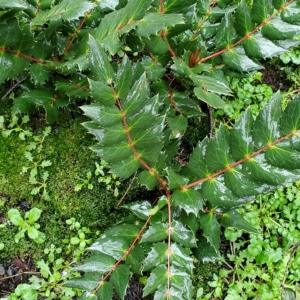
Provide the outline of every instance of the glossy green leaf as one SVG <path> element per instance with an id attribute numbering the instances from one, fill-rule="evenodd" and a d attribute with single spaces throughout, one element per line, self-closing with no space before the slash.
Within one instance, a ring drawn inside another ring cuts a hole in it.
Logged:
<path id="1" fill-rule="evenodd" d="M 89 273 L 98 273 L 98 275 L 103 275 L 107 273 L 111 270 L 115 263 L 115 259 L 108 255 L 106 255 L 102 253 L 97 253 L 89 257 L 88 257 L 83 265 L 79 265 L 71 269 L 74 271 L 81 271 Z"/>
<path id="2" fill-rule="evenodd" d="M 156 35 L 159 31 L 175 25 L 178 24 L 183 24 L 184 22 L 182 16 L 179 14 L 164 14 L 152 13 L 148 13 L 140 22 L 138 25 L 137 30 L 137 34 L 141 37 L 148 37 L 151 35 Z"/>
<path id="3" fill-rule="evenodd" d="M 251 57 L 260 58 L 267 58 L 282 54 L 286 51 L 285 49 L 274 44 L 274 43 L 267 39 L 263 37 L 261 33 L 256 33 L 250 37 L 243 42 L 243 44 L 246 54 Z"/>
<path id="4" fill-rule="evenodd" d="M 224 180 L 227 187 L 231 189 L 234 193 L 240 197 L 252 196 L 257 194 L 266 193 L 272 190 L 276 189 L 276 186 L 259 182 L 257 182 L 248 178 L 242 173 L 240 169 L 236 168 L 234 168 L 229 171 L 225 172 L 224 176 Z M 244 200 L 247 201 L 247 198 Z"/>
<path id="5" fill-rule="evenodd" d="M 300 97 L 299 95 L 294 98 L 294 100 L 290 102 L 286 109 L 284 110 L 281 121 L 281 129 L 284 135 L 290 134 L 292 132 L 300 129 L 300 117 L 299 119 L 300 113 Z"/>
<path id="6" fill-rule="evenodd" d="M 90 67 L 91 71 L 95 78 L 103 83 L 107 84 L 111 84 L 114 79 L 115 79 L 115 75 L 107 56 L 104 51 L 100 45 L 95 39 L 94 37 L 90 35 L 89 37 L 90 55 L 89 53 Z"/>
<path id="7" fill-rule="evenodd" d="M 150 294 L 156 290 L 159 286 L 165 286 L 165 285 L 167 281 L 167 268 L 164 266 L 159 266 L 152 270 L 152 271 L 148 279 L 147 278 L 147 283 L 145 287 L 144 286 L 143 297 L 144 297 Z"/>
<path id="8" fill-rule="evenodd" d="M 167 251 L 168 247 L 166 243 L 164 242 L 159 242 L 161 243 L 156 243 L 152 248 L 148 255 L 144 261 L 143 266 L 143 271 L 149 271 L 155 267 L 166 263 L 167 259 Z"/>
<path id="9" fill-rule="evenodd" d="M 111 166 L 110 172 L 114 174 L 118 177 L 124 178 L 125 179 L 136 173 L 135 172 L 141 167 L 141 164 L 133 155 L 118 163 Z"/>
<path id="10" fill-rule="evenodd" d="M 4 9 L 7 8 L 14 8 L 27 9 L 28 7 L 25 1 L 19 0 L 14 1 L 14 2 L 7 0 L 1 0 L 0 3 L 0 8 Z"/>
<path id="11" fill-rule="evenodd" d="M 36 106 L 43 106 L 46 112 L 46 118 L 49 123 L 53 123 L 53 122 L 57 121 L 58 115 L 58 107 L 65 106 L 68 102 L 57 100 L 52 93 L 46 91 L 38 90 L 33 90 L 29 93 L 15 98 L 14 103 L 12 110 L 13 114 L 22 113 L 27 113 L 31 110 Z"/>
<path id="12" fill-rule="evenodd" d="M 300 11 L 299 4 L 295 2 L 292 2 L 292 3 L 288 5 L 286 9 L 285 9 L 281 12 L 281 16 L 282 20 L 286 22 L 295 24 L 300 23 Z"/>
<path id="13" fill-rule="evenodd" d="M 122 61 L 118 68 L 118 71 L 116 75 L 116 80 L 115 89 L 120 99 L 125 99 L 131 86 L 132 80 L 132 69 L 131 64 L 127 56 L 125 56 Z"/>
<path id="14" fill-rule="evenodd" d="M 159 182 L 157 180 L 154 174 L 146 170 L 145 170 L 141 172 L 138 177 L 139 182 L 141 185 L 145 185 L 147 188 L 147 189 L 151 190 L 157 186 Z"/>
<path id="15" fill-rule="evenodd" d="M 171 272 L 170 283 L 174 290 L 172 299 L 192 299 L 191 290 L 192 292 L 192 282 L 190 278 L 188 273 L 181 269 L 176 266 L 172 265 L 170 270 Z M 182 298 L 177 298 L 180 297 Z"/>
<path id="16" fill-rule="evenodd" d="M 281 6 L 285 4 L 287 2 L 284 0 L 273 0 L 273 4 L 275 8 L 275 9 L 279 10 L 281 7 Z"/>
<path id="17" fill-rule="evenodd" d="M 226 14 L 222 20 L 217 30 L 217 33 L 215 39 L 215 44 L 216 48 L 220 50 L 226 48 L 230 46 L 237 41 L 238 38 L 234 27 L 234 19 L 232 14 Z"/>
<path id="18" fill-rule="evenodd" d="M 217 219 L 217 218 L 216 214 L 210 213 L 205 213 L 207 214 L 202 214 L 200 217 L 200 221 L 201 229 L 203 230 L 203 234 L 207 239 L 210 244 L 214 247 L 215 251 L 218 251 L 220 243 L 220 225 Z"/>
<path id="19" fill-rule="evenodd" d="M 64 286 L 68 287 L 77 288 L 86 291 L 90 291 L 94 289 L 98 286 L 99 275 L 97 274 L 89 273 L 85 273 L 85 276 L 80 278 L 76 278 L 70 279 L 66 282 Z"/>
<path id="20" fill-rule="evenodd" d="M 266 161 L 270 164 L 277 167 L 287 169 L 289 170 L 300 169 L 300 152 L 290 147 L 290 143 L 288 141 L 284 142 L 276 145 L 266 150 L 265 155 Z"/>
<path id="21" fill-rule="evenodd" d="M 215 262 L 218 258 L 219 260 L 219 255 L 215 249 L 208 240 L 207 238 L 202 236 L 198 238 L 197 247 L 193 252 L 196 259 L 205 263 Z"/>
<path id="22" fill-rule="evenodd" d="M 99 239 L 88 248 L 86 249 L 92 251 L 97 251 L 104 254 L 111 256 L 115 259 L 118 260 L 126 252 L 129 247 L 129 243 L 124 238 L 114 237 L 105 236 L 105 237 Z"/>
<path id="23" fill-rule="evenodd" d="M 254 25 L 252 20 L 251 17 L 251 11 L 247 3 L 243 0 L 242 0 L 236 10 L 235 15 L 235 28 L 238 34 L 243 37 L 245 36 L 249 33 L 254 29 Z"/>
<path id="24" fill-rule="evenodd" d="M 203 178 L 209 175 L 208 167 L 207 166 L 205 161 L 205 157 L 208 140 L 209 139 L 205 138 L 201 142 L 197 144 L 197 145 L 194 149 L 190 157 L 190 159 L 185 172 L 184 170 L 184 174 L 189 174 L 191 173 L 195 175 L 199 178 Z"/>
<path id="25" fill-rule="evenodd" d="M 140 245 L 135 245 L 133 249 L 134 250 L 131 250 L 129 254 L 126 258 L 126 264 L 130 265 L 131 270 L 137 274 L 141 274 L 142 270 L 142 266 L 144 262 L 145 259 L 144 250 Z"/>
<path id="26" fill-rule="evenodd" d="M 284 22 L 279 18 L 274 18 L 269 22 L 265 25 L 263 26 L 261 31 L 262 35 L 271 40 L 282 40 L 293 39 L 300 31 L 300 26 L 291 24 Z"/>
<path id="27" fill-rule="evenodd" d="M 147 242 L 153 243 L 162 241 L 166 239 L 168 235 L 167 230 L 167 224 L 159 223 L 158 224 L 154 224 L 151 226 L 149 226 L 148 230 L 143 233 L 142 238 L 140 242 L 142 243 Z"/>
<path id="28" fill-rule="evenodd" d="M 204 182 L 202 188 L 202 192 L 204 199 L 207 199 L 209 203 L 211 203 L 214 207 L 229 208 L 239 206 L 243 204 L 245 204 L 246 200 L 245 199 L 241 199 L 234 193 L 222 182 L 220 176 L 218 179 L 214 179 Z"/>
<path id="29" fill-rule="evenodd" d="M 171 169 L 167 169 L 166 172 L 167 172 L 167 176 L 169 184 L 169 188 L 171 189 L 175 189 L 180 187 L 186 184 L 187 183 L 187 179 L 181 176 L 176 173 Z"/>
<path id="30" fill-rule="evenodd" d="M 0 51 L 0 63 L 1 67 L 0 78 L 0 84 L 4 82 L 6 79 L 13 78 L 23 71 L 24 69 L 28 67 L 29 63 L 29 61 L 22 57 L 17 56 L 10 53 L 8 53 Z M 11 67 L 13 64 L 14 68 Z"/>
<path id="31" fill-rule="evenodd" d="M 250 107 L 245 112 L 235 124 L 230 134 L 230 150 L 232 158 L 237 161 L 246 157 L 254 152 L 254 148 L 252 134 L 253 118 Z"/>
<path id="32" fill-rule="evenodd" d="M 254 123 L 253 128 L 256 130 L 253 130 L 253 142 L 257 148 L 261 148 L 274 141 L 280 138 L 281 134 L 279 125 L 278 121 L 280 118 L 282 113 L 281 104 L 281 97 L 278 91 L 266 106 L 264 110 L 260 111 L 258 116 Z"/>
<path id="33" fill-rule="evenodd" d="M 201 83 L 202 87 L 203 87 L 208 91 L 219 94 L 231 96 L 231 91 L 229 87 L 224 82 L 213 77 L 200 75 L 197 75 L 197 77 Z"/>
<path id="34" fill-rule="evenodd" d="M 48 67 L 45 66 L 40 64 L 32 64 L 30 67 L 30 72 L 31 76 L 34 81 L 36 85 L 43 83 L 48 80 L 51 73 Z M 74 86 L 73 87 L 74 89 Z"/>
<path id="35" fill-rule="evenodd" d="M 111 106 L 115 104 L 116 100 L 114 93 L 112 88 L 101 82 L 100 81 L 96 81 L 89 79 L 89 85 L 92 93 L 93 99 L 96 102 L 102 105 L 107 106 Z"/>
<path id="36" fill-rule="evenodd" d="M 217 171 L 225 168 L 232 163 L 232 159 L 230 155 L 229 140 L 229 133 L 225 126 L 221 124 L 220 128 L 216 134 L 207 145 L 206 154 L 206 163 L 208 167 L 208 170 L 211 172 Z"/>
<path id="37" fill-rule="evenodd" d="M 137 202 L 124 205 L 122 205 L 122 207 L 128 209 L 135 215 L 142 220 L 147 220 L 150 214 L 150 211 L 152 208 L 151 204 L 147 201 L 142 201 L 144 202 Z"/>
<path id="38" fill-rule="evenodd" d="M 222 215 L 221 220 L 220 222 L 222 226 L 227 227 L 234 227 L 241 230 L 246 230 L 244 231 L 250 232 L 257 233 L 257 230 L 250 225 L 236 210 L 229 210 Z"/>
<path id="39" fill-rule="evenodd" d="M 171 225 L 172 229 L 171 237 L 173 241 L 174 241 L 180 244 L 185 247 L 191 248 L 192 247 L 196 247 L 196 240 L 193 232 L 185 227 L 181 222 L 174 220 Z"/>
<path id="40" fill-rule="evenodd" d="M 271 0 L 254 0 L 252 6 L 252 20 L 257 23 L 262 23 L 269 17 L 273 14 L 274 10 L 273 5 Z"/>
<path id="41" fill-rule="evenodd" d="M 171 262 L 173 266 L 176 266 L 183 270 L 189 274 L 192 274 L 193 270 L 194 267 L 193 260 L 190 256 L 191 251 L 189 249 L 183 248 L 181 245 L 174 243 L 171 246 Z"/>
<path id="42" fill-rule="evenodd" d="M 88 117 L 97 122 L 100 126 L 105 127 L 111 126 L 119 123 L 123 121 L 122 120 L 121 114 L 117 107 L 113 106 L 114 107 L 105 107 L 95 103 L 96 104 L 86 105 L 80 107 Z"/>
<path id="43" fill-rule="evenodd" d="M 230 68 L 236 71 L 241 72 L 250 72 L 256 70 L 262 69 L 264 67 L 256 61 L 251 60 L 248 56 L 246 56 L 244 48 L 241 46 L 236 46 L 236 47 L 222 54 L 223 63 Z"/>
<path id="44" fill-rule="evenodd" d="M 150 81 L 156 81 L 164 76 L 166 69 L 158 62 L 151 58 L 146 56 L 142 59 L 141 63 L 143 66 L 145 70 Z"/>
<path id="45" fill-rule="evenodd" d="M 221 108 L 225 106 L 225 102 L 217 95 L 206 91 L 202 88 L 200 87 L 195 87 L 194 90 L 194 92 L 197 98 L 202 101 L 215 108 Z"/>
<path id="46" fill-rule="evenodd" d="M 196 215 L 198 215 L 199 210 L 202 209 L 203 205 L 203 200 L 201 194 L 195 190 L 191 189 L 186 189 L 182 190 L 177 190 L 173 192 L 171 200 L 175 205 L 182 209 L 186 211 L 187 214 L 192 213 Z"/>
<path id="47" fill-rule="evenodd" d="M 125 238 L 128 242 L 132 242 L 140 231 L 140 227 L 137 226 L 132 224 L 123 224 L 121 225 L 117 225 L 110 229 L 105 231 L 103 235 L 103 237 L 105 236 L 109 237 L 112 236 L 116 237 Z"/>
<path id="48" fill-rule="evenodd" d="M 97 296 L 99 300 L 102 300 L 111 299 L 113 295 L 113 287 L 112 283 L 104 281 L 100 286 L 97 292 Z"/>
<path id="49" fill-rule="evenodd" d="M 119 265 L 115 271 L 112 274 L 110 278 L 110 281 L 113 285 L 116 291 L 120 298 L 121 299 L 123 300 L 126 293 L 127 287 L 129 286 L 130 266 L 126 265 Z"/>
<path id="50" fill-rule="evenodd" d="M 66 21 L 69 21 L 76 20 L 80 17 L 85 16 L 83 15 L 95 6 L 96 5 L 88 1 L 81 1 L 63 0 L 62 2 L 57 5 L 53 6 L 53 8 L 49 11 L 45 17 L 45 20 L 48 20 L 61 18 Z"/>

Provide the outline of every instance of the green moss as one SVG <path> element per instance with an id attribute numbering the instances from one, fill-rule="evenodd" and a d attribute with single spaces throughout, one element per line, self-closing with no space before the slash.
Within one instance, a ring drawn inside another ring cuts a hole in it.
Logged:
<path id="1" fill-rule="evenodd" d="M 52 165 L 45 169 L 50 173 L 47 182 L 47 190 L 50 197 L 49 202 L 42 198 L 41 194 L 32 195 L 31 191 L 34 186 L 29 183 L 29 173 L 22 173 L 22 167 L 30 164 L 24 155 L 26 148 L 30 141 L 23 141 L 18 138 L 17 134 L 13 134 L 7 138 L 0 137 L 1 144 L 0 159 L 0 180 L 1 202 L 6 204 L 0 206 L 0 214 L 5 222 L 7 211 L 11 208 L 17 208 L 22 211 L 21 201 L 25 201 L 29 204 L 30 208 L 35 207 L 42 209 L 42 216 L 38 222 L 41 226 L 40 230 L 46 234 L 47 240 L 43 245 L 38 245 L 28 239 L 21 240 L 19 244 L 14 243 L 14 235 L 18 229 L 12 225 L 0 231 L 0 238 L 5 244 L 5 249 L 0 252 L 0 259 L 4 260 L 18 255 L 38 257 L 44 248 L 54 244 L 61 247 L 62 240 L 69 234 L 65 221 L 73 216 L 81 225 L 89 228 L 93 231 L 99 230 L 101 232 L 119 221 L 124 216 L 124 212 L 115 208 L 118 199 L 114 198 L 112 192 L 107 190 L 105 185 L 97 182 L 96 176 L 92 176 L 91 183 L 95 186 L 91 191 L 84 186 L 81 191 L 75 193 L 74 188 L 79 181 L 86 178 L 86 173 L 90 171 L 94 174 L 95 168 L 95 162 L 99 162 L 100 158 L 88 148 L 95 143 L 93 138 L 84 128 L 81 123 L 87 120 L 84 116 L 77 115 L 74 120 L 71 112 L 65 110 L 61 112 L 59 124 L 52 126 L 52 132 L 44 141 L 43 148 L 39 154 L 34 152 L 34 160 L 50 160 Z M 35 129 L 34 134 L 39 135 L 43 128 L 36 126 L 40 119 L 31 118 L 37 122 L 31 124 Z M 128 187 L 126 182 L 120 187 L 121 193 Z"/>

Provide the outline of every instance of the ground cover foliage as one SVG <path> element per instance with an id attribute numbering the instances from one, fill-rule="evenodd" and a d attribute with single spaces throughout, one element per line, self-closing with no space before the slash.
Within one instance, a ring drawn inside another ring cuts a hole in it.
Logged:
<path id="1" fill-rule="evenodd" d="M 47 122 L 52 123 L 57 120 L 58 108 L 78 102 L 77 98 L 92 100 L 80 107 L 91 120 L 82 124 L 99 142 L 91 148 L 109 164 L 110 172 L 122 179 L 137 175 L 139 184 L 160 193 L 152 203 L 146 199 L 122 206 L 131 213 L 122 223 L 105 232 L 89 249 L 91 255 L 83 265 L 74 267 L 74 271 L 84 271 L 83 277 L 69 280 L 68 286 L 85 290 L 80 299 L 111 299 L 114 290 L 123 299 L 132 273 L 147 275 L 144 296 L 154 293 L 154 299 L 192 299 L 193 256 L 199 260 L 218 252 L 222 230 L 233 227 L 253 233 L 258 231 L 241 216 L 237 208 L 249 202 L 255 195 L 275 190 L 278 186 L 299 179 L 299 131 L 300 97 L 294 97 L 283 110 L 280 92 L 274 95 L 256 118 L 248 108 L 230 131 L 222 123 L 214 135 L 212 125 L 208 137 L 197 144 L 187 160 L 183 161 L 177 158 L 182 138 L 187 130 L 188 119 L 203 116 L 203 107 L 207 108 L 211 116 L 211 108 L 223 109 L 225 104 L 221 96 L 230 96 L 231 92 L 226 76 L 247 76 L 262 68 L 262 60 L 283 54 L 300 43 L 295 37 L 300 32 L 299 1 L 271 0 L 238 1 L 222 0 L 215 2 L 206 0 L 128 1 L 13 1 L 1 0 L 0 8 L 1 63 L 4 67 L 0 75 L 0 83 L 10 78 L 18 79 L 15 87 L 22 84 L 25 93 L 15 98 L 12 110 L 13 114 L 33 112 L 37 105 L 45 109 Z"/>

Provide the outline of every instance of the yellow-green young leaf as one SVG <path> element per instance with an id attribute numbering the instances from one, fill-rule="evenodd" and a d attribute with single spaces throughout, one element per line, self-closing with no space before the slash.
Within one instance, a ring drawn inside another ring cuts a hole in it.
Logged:
<path id="1" fill-rule="evenodd" d="M 138 24 L 137 30 L 137 34 L 141 37 L 148 37 L 152 35 L 156 35 L 160 30 L 166 29 L 177 24 L 184 24 L 183 20 L 182 15 L 178 14 L 166 14 L 152 13 L 148 13 Z"/>
<path id="2" fill-rule="evenodd" d="M 167 259 L 167 249 L 168 247 L 166 243 L 164 242 L 159 242 L 161 243 L 156 243 L 148 254 L 146 258 L 143 263 L 143 271 L 149 271 L 155 267 L 159 266 L 157 265 L 162 265 L 166 263 Z"/>
<path id="3" fill-rule="evenodd" d="M 106 54 L 100 44 L 96 41 L 94 37 L 90 35 L 89 38 L 90 54 L 89 52 L 90 68 L 95 78 L 105 84 L 110 84 L 115 80 L 115 76 L 114 71 L 110 63 Z"/>
<path id="4" fill-rule="evenodd" d="M 186 211 L 187 214 L 192 213 L 196 215 L 197 216 L 200 209 L 202 209 L 203 205 L 203 199 L 201 194 L 195 190 L 191 189 L 185 189 L 183 190 L 177 190 L 173 192 L 171 200 L 173 204 Z"/>
<path id="5" fill-rule="evenodd" d="M 13 224 L 17 226 L 22 226 L 26 223 L 25 222 L 21 216 L 19 211 L 16 209 L 10 209 L 8 212 L 8 217 Z"/>
<path id="6" fill-rule="evenodd" d="M 227 227 L 234 227 L 241 230 L 246 230 L 244 231 L 250 232 L 257 233 L 257 230 L 248 223 L 236 210 L 229 210 L 222 215 L 221 220 L 220 222 L 222 226 Z"/>
<path id="7" fill-rule="evenodd" d="M 35 222 L 40 218 L 42 212 L 43 211 L 37 208 L 32 208 L 30 211 L 26 212 L 25 217 L 25 219 L 28 219 L 28 222 L 31 224 Z"/>
<path id="8" fill-rule="evenodd" d="M 126 265 L 119 265 L 115 271 L 114 271 L 110 277 L 110 282 L 111 282 L 120 298 L 121 299 L 123 300 L 126 293 L 126 290 L 129 284 L 130 268 L 130 266 Z"/>
<path id="9" fill-rule="evenodd" d="M 159 286 L 165 286 L 167 282 L 167 268 L 163 265 L 164 266 L 159 266 L 157 267 L 153 270 L 152 271 L 148 279 L 147 278 L 147 283 L 144 289 L 143 293 L 143 297 L 144 297 L 150 294 L 155 291 L 156 291 Z"/>
<path id="10" fill-rule="evenodd" d="M 113 286 L 110 282 L 104 281 L 99 288 L 97 292 L 97 295 L 98 299 L 96 300 L 102 300 L 111 299 L 113 295 Z"/>
<path id="11" fill-rule="evenodd" d="M 225 102 L 217 95 L 216 94 L 205 91 L 203 88 L 199 87 L 195 87 L 194 90 L 194 92 L 197 98 L 202 101 L 215 108 L 221 108 L 225 106 Z"/>
<path id="12" fill-rule="evenodd" d="M 193 232 L 185 227 L 181 222 L 175 220 L 171 223 L 172 231 L 171 236 L 172 240 L 180 244 L 185 247 L 189 248 L 196 247 L 196 240 Z"/>
<path id="13" fill-rule="evenodd" d="M 131 203 L 124 205 L 120 206 L 123 208 L 129 209 L 130 211 L 140 219 L 143 220 L 147 220 L 150 214 L 150 211 L 152 208 L 151 204 L 147 201 L 142 201 L 144 202 L 137 202 Z"/>
<path id="14" fill-rule="evenodd" d="M 106 255 L 102 253 L 97 253 L 85 259 L 85 263 L 83 265 L 79 265 L 73 268 L 72 269 L 72 270 L 77 271 L 81 271 L 89 273 L 90 272 L 96 273 L 99 275 L 103 275 L 109 272 L 114 265 L 115 263 L 115 259 L 108 255 Z"/>
<path id="15" fill-rule="evenodd" d="M 215 251 L 218 251 L 220 243 L 220 233 L 221 233 L 220 229 L 220 225 L 215 214 L 211 213 L 204 214 L 203 212 L 200 217 L 200 224 L 202 231 L 203 229 L 203 234 L 207 239 L 210 244 L 214 247 Z"/>

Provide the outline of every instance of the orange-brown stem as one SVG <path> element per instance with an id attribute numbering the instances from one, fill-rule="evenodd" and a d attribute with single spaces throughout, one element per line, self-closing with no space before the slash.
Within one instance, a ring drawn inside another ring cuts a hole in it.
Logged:
<path id="1" fill-rule="evenodd" d="M 219 51 L 215 53 L 201 59 L 200 59 L 198 63 L 201 63 L 212 58 L 222 54 L 229 51 L 250 37 L 256 32 L 259 30 L 271 20 L 278 14 L 294 1 L 295 0 L 290 0 L 290 1 L 283 5 L 281 8 L 259 25 L 253 30 L 241 39 L 235 43 L 229 46 L 225 49 Z"/>
<path id="2" fill-rule="evenodd" d="M 287 139 L 300 132 L 300 130 L 296 130 L 291 133 L 275 141 L 270 143 L 266 146 L 253 153 L 242 159 L 229 165 L 225 168 L 213 174 L 212 174 L 205 178 L 196 181 L 187 185 L 181 187 L 182 190 L 190 188 L 209 180 L 210 180 L 226 172 L 227 171 L 232 169 L 238 165 L 239 165 L 251 159 L 261 153 L 277 144 L 286 139 Z"/>
<path id="3" fill-rule="evenodd" d="M 2 47 L 0 47 L 0 51 L 5 52 L 9 52 L 21 57 L 25 58 L 38 63 L 40 64 L 44 64 L 45 62 L 45 61 L 38 59 L 35 58 L 20 52 L 16 50 L 9 49 Z"/>
<path id="4" fill-rule="evenodd" d="M 152 215 L 150 215 L 139 232 L 134 240 L 128 249 L 122 256 L 115 264 L 107 274 L 100 280 L 98 285 L 95 289 L 94 291 L 94 295 L 95 295 L 101 286 L 107 279 L 118 266 L 124 259 L 125 257 L 129 255 L 134 246 L 141 237 L 143 232 L 147 226 L 150 221 L 152 217 Z"/>

